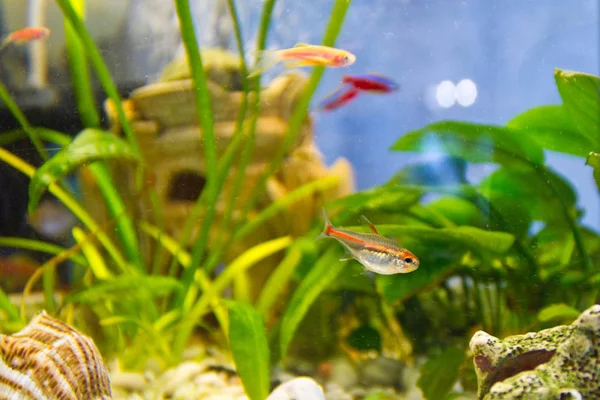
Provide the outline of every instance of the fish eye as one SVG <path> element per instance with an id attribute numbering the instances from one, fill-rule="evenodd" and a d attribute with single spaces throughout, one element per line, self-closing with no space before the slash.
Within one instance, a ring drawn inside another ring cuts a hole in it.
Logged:
<path id="1" fill-rule="evenodd" d="M 414 260 L 412 258 L 408 257 L 403 260 L 404 262 L 409 264 L 413 263 Z"/>
<path id="2" fill-rule="evenodd" d="M 349 57 L 348 56 L 344 56 L 343 59 L 344 61 L 348 62 L 349 61 Z"/>

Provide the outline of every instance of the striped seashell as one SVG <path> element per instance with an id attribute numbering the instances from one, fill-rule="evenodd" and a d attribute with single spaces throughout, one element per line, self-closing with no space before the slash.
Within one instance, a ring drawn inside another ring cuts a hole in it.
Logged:
<path id="1" fill-rule="evenodd" d="M 51 317 L 43 311 L 35 316 L 25 328 L 11 336 L 0 335 L 0 399 L 39 400 L 55 399 L 60 400 L 110 400 L 112 396 L 108 371 L 97 348 L 92 340 L 68 325 Z"/>

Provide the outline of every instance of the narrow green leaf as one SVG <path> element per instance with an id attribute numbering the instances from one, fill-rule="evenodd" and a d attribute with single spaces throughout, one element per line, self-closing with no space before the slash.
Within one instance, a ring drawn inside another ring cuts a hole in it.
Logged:
<path id="1" fill-rule="evenodd" d="M 48 159 L 48 155 L 43 143 L 37 130 L 31 126 L 27 118 L 16 103 L 11 97 L 9 92 L 0 80 L 0 98 L 11 113 L 19 123 L 44 161 Z"/>
<path id="2" fill-rule="evenodd" d="M 439 147 L 452 156 L 459 157 L 471 162 L 480 163 L 492 162 L 509 165 L 513 163 L 518 159 L 534 164 L 542 164 L 544 160 L 543 149 L 519 130 L 498 126 L 452 121 L 442 121 L 428 125 L 421 129 L 407 133 L 394 144 L 390 149 L 397 151 L 431 152 L 433 148 Z"/>
<path id="3" fill-rule="evenodd" d="M 216 203 L 219 193 L 219 182 L 217 178 L 217 151 L 213 117 L 211 94 L 207 86 L 207 78 L 204 69 L 200 51 L 194 28 L 194 24 L 188 0 L 175 0 L 176 11 L 181 29 L 181 34 L 186 53 L 192 79 L 194 83 L 194 96 L 196 115 L 202 128 L 201 137 L 203 143 L 206 174 L 206 209 L 202 221 L 202 225 L 192 250 L 191 266 L 183 271 L 182 279 L 185 289 L 180 296 L 176 297 L 175 302 L 176 306 L 182 306 L 184 300 L 183 296 L 188 292 L 192 284 L 195 272 L 204 256 L 211 225 L 217 210 Z"/>
<path id="4" fill-rule="evenodd" d="M 66 302 L 92 305 L 109 299 L 118 300 L 125 298 L 130 299 L 138 297 L 145 298 L 147 294 L 157 297 L 182 290 L 182 284 L 174 278 L 158 276 L 121 276 L 110 280 L 96 284 L 72 295 L 66 298 Z"/>
<path id="5" fill-rule="evenodd" d="M 247 250 L 230 263 L 222 274 L 220 274 L 211 287 L 202 293 L 201 297 L 197 300 L 186 314 L 186 318 L 181 323 L 181 325 L 176 334 L 173 346 L 174 352 L 177 356 L 181 356 L 184 348 L 194 328 L 211 303 L 218 299 L 221 292 L 230 284 L 234 277 L 244 273 L 249 268 L 266 258 L 288 247 L 292 244 L 292 239 L 289 235 L 259 244 Z M 187 305 L 190 301 L 189 294 L 183 305 Z"/>
<path id="6" fill-rule="evenodd" d="M 230 306 L 230 318 L 229 341 L 236 368 L 244 386 L 245 392 L 251 400 L 265 400 L 269 394 L 270 384 L 269 351 L 267 337 L 262 314 L 249 305 L 244 303 L 231 301 Z"/>
<path id="7" fill-rule="evenodd" d="M 262 290 L 256 304 L 257 309 L 266 315 L 277 299 L 285 289 L 293 273 L 302 260 L 303 253 L 302 248 L 306 246 L 300 242 L 304 239 L 299 239 L 289 250 L 285 257 L 280 263 L 273 273 L 269 277 Z"/>
<path id="8" fill-rule="evenodd" d="M 570 323 L 579 316 L 580 312 L 576 309 L 572 307 L 565 304 L 559 303 L 561 304 L 554 304 L 546 307 L 539 312 L 538 316 L 538 320 L 541 322 L 555 321 L 558 320 L 558 322 Z"/>
<path id="9" fill-rule="evenodd" d="M 600 79 L 596 76 L 578 72 L 558 69 L 555 69 L 555 80 L 564 105 L 571 119 L 572 124 L 579 132 L 583 136 L 587 137 L 596 148 L 600 147 Z"/>
<path id="10" fill-rule="evenodd" d="M 29 191 L 29 200 L 28 209 L 31 214 L 34 211 L 42 195 L 49 185 L 64 177 L 79 167 L 97 160 L 103 160 L 116 158 L 120 159 L 135 160 L 140 160 L 131 149 L 128 144 L 121 139 L 109 133 L 95 129 L 85 129 L 67 146 L 36 170 L 31 180 Z"/>
<path id="11" fill-rule="evenodd" d="M 530 109 L 518 115 L 507 123 L 507 127 L 521 130 L 525 134 L 533 139 L 541 147 L 551 150 L 583 157 L 595 146 L 589 138 L 582 134 L 575 128 L 570 119 L 569 114 L 563 105 L 549 105 Z"/>
<path id="12" fill-rule="evenodd" d="M 430 359 L 421 367 L 420 374 L 417 384 L 421 390 L 425 399 L 430 400 L 437 400 L 445 398 L 451 391 L 459 376 L 461 367 L 465 358 L 465 352 L 459 348 L 450 347 L 437 356 Z"/>
<path id="13" fill-rule="evenodd" d="M 301 283 L 294 293 L 293 297 L 289 303 L 282 320 L 280 335 L 280 351 L 283 358 L 298 326 L 311 306 L 320 294 L 336 279 L 338 275 L 346 265 L 338 259 L 338 248 L 332 246 L 321 258 Z"/>
<path id="14" fill-rule="evenodd" d="M 279 213 L 286 210 L 287 207 L 309 197 L 332 188 L 339 183 L 339 177 L 335 176 L 329 176 L 305 184 L 284 195 L 268 206 L 238 230 L 234 236 L 233 240 L 239 240 L 252 232 L 271 218 L 275 216 Z"/>
<path id="15" fill-rule="evenodd" d="M 586 161 L 586 165 L 590 165 L 593 169 L 593 173 L 594 179 L 599 190 L 600 190 L 600 153 L 598 153 L 590 152 L 588 156 Z"/>

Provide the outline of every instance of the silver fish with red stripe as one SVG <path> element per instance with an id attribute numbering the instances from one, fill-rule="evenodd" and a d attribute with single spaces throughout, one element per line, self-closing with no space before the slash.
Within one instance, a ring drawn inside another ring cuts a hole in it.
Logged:
<path id="1" fill-rule="evenodd" d="M 325 221 L 325 226 L 323 231 L 318 237 L 331 237 L 337 240 L 350 252 L 352 256 L 368 270 L 378 274 L 387 275 L 402 273 L 409 273 L 416 270 L 419 266 L 419 260 L 413 253 L 402 247 L 394 240 L 383 236 L 379 234 L 376 228 L 366 217 L 362 217 L 371 229 L 372 233 L 362 233 L 334 227 L 323 209 L 323 217 Z"/>

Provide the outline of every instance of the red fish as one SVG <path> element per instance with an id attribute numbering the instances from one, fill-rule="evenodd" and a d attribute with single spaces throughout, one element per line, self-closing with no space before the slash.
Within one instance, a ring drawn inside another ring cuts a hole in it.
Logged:
<path id="1" fill-rule="evenodd" d="M 334 91 L 323 98 L 319 104 L 318 108 L 322 110 L 331 111 L 343 106 L 349 103 L 358 96 L 359 92 L 358 90 L 352 87 L 348 87 L 342 86 Z"/>
<path id="2" fill-rule="evenodd" d="M 385 76 L 373 73 L 366 73 L 368 74 L 347 75 L 343 76 L 342 81 L 343 84 L 347 84 L 361 91 L 376 93 L 388 93 L 399 90 L 400 86 L 390 78 Z"/>
<path id="3" fill-rule="evenodd" d="M 12 43 L 21 44 L 36 40 L 42 39 L 48 37 L 50 33 L 49 29 L 45 27 L 29 27 L 13 32 L 7 36 L 0 47 L 1 49 L 8 45 Z"/>
<path id="4" fill-rule="evenodd" d="M 323 217 L 325 221 L 325 228 L 319 237 L 332 237 L 337 240 L 351 253 L 352 257 L 358 261 L 368 270 L 379 274 L 386 275 L 411 272 L 415 270 L 419 267 L 419 261 L 415 255 L 408 250 L 402 247 L 393 240 L 379 234 L 375 226 L 363 216 L 363 220 L 367 223 L 373 233 L 361 233 L 343 229 L 335 228 L 329 220 L 323 209 Z"/>

